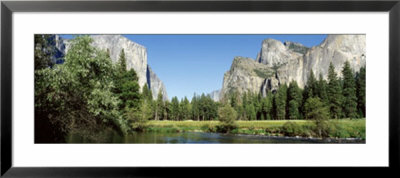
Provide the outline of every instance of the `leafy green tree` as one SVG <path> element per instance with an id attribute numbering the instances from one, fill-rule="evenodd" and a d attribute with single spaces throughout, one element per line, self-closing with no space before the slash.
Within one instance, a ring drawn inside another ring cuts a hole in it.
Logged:
<path id="1" fill-rule="evenodd" d="M 224 106 L 219 108 L 218 111 L 218 116 L 220 123 L 219 127 L 218 125 L 218 130 L 222 132 L 229 132 L 236 128 L 237 126 L 235 122 L 237 115 L 236 111 L 229 105 L 224 105 Z"/>
<path id="2" fill-rule="evenodd" d="M 344 98 L 343 103 L 343 110 L 345 114 L 346 117 L 351 118 L 356 118 L 357 116 L 357 102 L 356 89 L 356 85 L 354 75 L 352 70 L 348 61 L 346 61 L 343 68 L 342 72 L 343 78 L 343 94 Z"/>
<path id="3" fill-rule="evenodd" d="M 34 52 L 34 69 L 37 70 L 48 68 L 53 66 L 54 62 L 52 61 L 52 57 L 55 56 L 56 51 L 54 35 L 39 34 L 34 36 L 35 47 Z"/>
<path id="4" fill-rule="evenodd" d="M 342 106 L 343 100 L 342 89 L 340 83 L 340 82 L 335 71 L 335 69 L 332 63 L 330 63 L 328 73 L 328 85 L 327 92 L 329 103 L 330 104 L 329 107 L 330 113 L 332 118 L 341 118 L 342 116 Z"/>
<path id="5" fill-rule="evenodd" d="M 364 67 L 362 67 L 358 73 L 356 78 L 357 88 L 357 107 L 359 112 L 360 117 L 365 117 L 366 115 L 366 68 Z"/>
<path id="6" fill-rule="evenodd" d="M 35 71 L 35 120 L 44 119 L 48 120 L 53 127 L 57 128 L 57 132 L 61 132 L 64 136 L 72 132 L 78 132 L 84 137 L 93 140 L 99 139 L 96 133 L 99 133 L 108 127 L 121 133 L 127 133 L 129 128 L 126 121 L 120 115 L 118 104 L 120 100 L 112 91 L 114 85 L 111 77 L 114 73 L 112 61 L 107 56 L 106 52 L 97 50 L 90 45 L 92 39 L 88 36 L 79 36 L 71 41 L 71 46 L 66 55 L 64 64 L 40 70 Z"/>
<path id="7" fill-rule="evenodd" d="M 328 122 L 329 116 L 329 108 L 317 97 L 310 97 L 312 98 L 308 98 L 305 104 L 306 116 L 305 115 L 306 118 L 314 121 L 316 125 L 317 133 L 318 131 L 319 136 L 324 137 L 330 136 L 329 135 L 329 126 L 327 120 Z"/>
<path id="8" fill-rule="evenodd" d="M 144 130 L 147 126 L 147 122 L 153 117 L 152 114 L 152 107 L 148 101 L 144 100 L 141 104 L 139 108 L 128 108 L 128 110 L 126 116 L 128 120 L 131 125 L 133 130 L 138 131 L 144 131 Z"/>

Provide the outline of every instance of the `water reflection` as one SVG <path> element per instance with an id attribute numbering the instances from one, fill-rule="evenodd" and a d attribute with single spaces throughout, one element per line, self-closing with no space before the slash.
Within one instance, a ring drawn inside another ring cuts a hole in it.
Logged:
<path id="1" fill-rule="evenodd" d="M 192 133 L 136 133 L 123 137 L 117 134 L 109 134 L 103 139 L 102 143 L 123 143 L 152 144 L 156 143 L 173 144 L 183 144 L 181 143 L 190 144 L 228 144 L 226 143 L 234 144 L 247 143 L 245 144 L 264 143 L 366 143 L 362 140 L 326 139 L 317 139 L 286 137 L 274 137 L 251 135 L 235 135 L 231 134 L 211 133 Z M 70 135 L 67 140 L 68 143 L 93 143 L 90 141 L 82 139 L 79 135 Z"/>

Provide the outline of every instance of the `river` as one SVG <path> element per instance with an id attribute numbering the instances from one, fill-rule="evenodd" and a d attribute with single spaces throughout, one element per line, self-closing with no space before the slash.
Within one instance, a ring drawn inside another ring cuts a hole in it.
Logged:
<path id="1" fill-rule="evenodd" d="M 225 144 L 229 143 L 234 144 L 252 144 L 275 143 L 284 143 L 288 144 L 297 143 L 365 143 L 365 140 L 353 139 L 329 139 L 307 138 L 285 137 L 266 136 L 248 135 L 222 134 L 218 133 L 187 132 L 185 133 L 137 133 L 122 137 L 116 134 L 109 135 L 104 143 L 119 143 L 152 144 L 156 143 L 171 144 Z M 68 143 L 91 143 L 83 140 L 80 136 L 76 135 L 70 135 L 67 140 Z"/>

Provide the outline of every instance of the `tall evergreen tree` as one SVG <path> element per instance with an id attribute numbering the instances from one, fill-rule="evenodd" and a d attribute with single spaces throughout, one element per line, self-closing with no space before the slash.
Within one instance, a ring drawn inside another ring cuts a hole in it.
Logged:
<path id="1" fill-rule="evenodd" d="M 127 71 L 126 59 L 124 49 L 122 49 L 120 53 L 118 63 L 119 69 L 122 73 L 123 72 Z"/>
<path id="2" fill-rule="evenodd" d="M 356 87 L 355 80 L 353 72 L 348 61 L 346 61 L 343 68 L 342 72 L 343 78 L 343 94 L 344 98 L 343 103 L 343 110 L 345 114 L 346 117 L 351 118 L 356 118 L 357 116 L 357 106 Z"/>
<path id="3" fill-rule="evenodd" d="M 192 113 L 192 117 L 194 120 L 198 120 L 199 122 L 200 118 L 200 113 L 199 109 L 198 96 L 197 98 L 196 94 L 194 94 L 191 101 L 192 108 L 191 113 Z"/>
<path id="4" fill-rule="evenodd" d="M 287 113 L 287 118 L 290 119 L 299 119 L 300 117 L 299 107 L 301 106 L 302 98 L 302 94 L 300 89 L 298 86 L 296 81 L 291 81 L 293 82 L 290 82 L 287 92 L 287 101 L 288 106 Z"/>
<path id="5" fill-rule="evenodd" d="M 356 82 L 357 84 L 357 107 L 359 112 L 360 117 L 365 117 L 366 115 L 366 68 L 364 67 L 362 67 L 358 73 Z"/>
<path id="6" fill-rule="evenodd" d="M 118 76 L 121 76 L 115 80 L 114 81 L 116 84 L 116 90 L 113 91 L 119 96 L 120 100 L 121 98 L 120 108 L 123 109 L 126 107 L 132 108 L 137 108 L 140 106 L 141 100 L 141 96 L 139 92 L 140 87 L 138 83 L 138 78 L 136 73 L 133 69 L 129 69 L 131 70 L 125 72 Z"/>
<path id="7" fill-rule="evenodd" d="M 190 107 L 191 109 L 190 103 L 186 96 L 181 100 L 180 105 L 180 109 L 181 115 L 180 113 L 182 120 L 189 120 L 190 118 Z"/>
<path id="8" fill-rule="evenodd" d="M 152 92 L 149 88 L 147 84 L 144 84 L 142 88 L 142 92 L 143 98 L 144 99 L 148 101 L 152 101 L 153 100 L 152 93 Z"/>
<path id="9" fill-rule="evenodd" d="M 326 103 L 328 102 L 327 89 L 326 90 L 327 86 L 327 82 L 323 79 L 322 73 L 321 75 L 320 73 L 319 78 L 316 89 L 316 96 L 320 98 L 321 100 L 322 101 Z"/>
<path id="10" fill-rule="evenodd" d="M 172 120 L 180 120 L 180 118 L 178 117 L 180 117 L 179 113 L 180 115 L 180 110 L 179 101 L 177 97 L 176 96 L 172 98 L 171 103 L 171 116 Z"/>
<path id="11" fill-rule="evenodd" d="M 332 118 L 341 118 L 342 116 L 342 104 L 343 100 L 342 89 L 340 83 L 340 82 L 335 71 L 335 69 L 332 63 L 330 63 L 328 73 L 328 85 L 327 92 L 329 103 L 329 110 Z"/>
<path id="12" fill-rule="evenodd" d="M 249 117 L 246 119 L 251 120 L 256 120 L 256 111 L 254 106 L 251 102 L 251 104 L 245 105 L 246 115 Z"/>
<path id="13" fill-rule="evenodd" d="M 273 95 L 269 93 L 268 93 L 266 97 L 262 98 L 262 102 L 261 100 L 262 106 L 261 111 L 263 115 L 265 121 L 266 120 L 271 120 L 272 110 L 272 105 Z"/>
<path id="14" fill-rule="evenodd" d="M 274 100 L 274 115 L 275 119 L 280 120 L 284 120 L 286 116 L 286 112 L 287 94 L 287 87 L 285 83 L 284 85 L 280 86 L 280 87 L 275 95 Z"/>
<path id="15" fill-rule="evenodd" d="M 313 70 L 311 69 L 310 73 L 309 74 L 307 82 L 304 90 L 306 91 L 304 91 L 305 95 L 304 98 L 305 100 L 311 97 L 314 97 L 316 95 L 317 81 L 314 74 Z"/>
<path id="16" fill-rule="evenodd" d="M 159 120 L 161 117 L 162 119 L 164 103 L 163 100 L 163 96 L 162 92 L 159 92 L 157 98 L 156 102 L 155 103 L 155 112 L 154 110 L 155 118 L 154 116 L 155 120 Z"/>
<path id="17" fill-rule="evenodd" d="M 172 119 L 170 118 L 171 116 L 170 117 L 171 110 L 170 103 L 167 99 L 164 103 L 163 112 L 163 120 L 168 120 Z"/>
<path id="18" fill-rule="evenodd" d="M 237 91 L 234 91 L 230 93 L 230 98 L 229 100 L 231 107 L 235 108 L 238 104 L 238 101 L 239 95 Z"/>

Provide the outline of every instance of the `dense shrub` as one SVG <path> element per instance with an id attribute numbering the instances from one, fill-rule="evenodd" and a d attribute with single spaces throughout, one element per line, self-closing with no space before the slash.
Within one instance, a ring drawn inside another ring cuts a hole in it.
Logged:
<path id="1" fill-rule="evenodd" d="M 226 105 L 222 107 L 221 106 L 218 110 L 218 114 L 220 123 L 221 124 L 217 125 L 217 131 L 220 132 L 228 133 L 232 130 L 238 127 L 235 121 L 237 114 L 235 110 L 230 105 Z"/>

